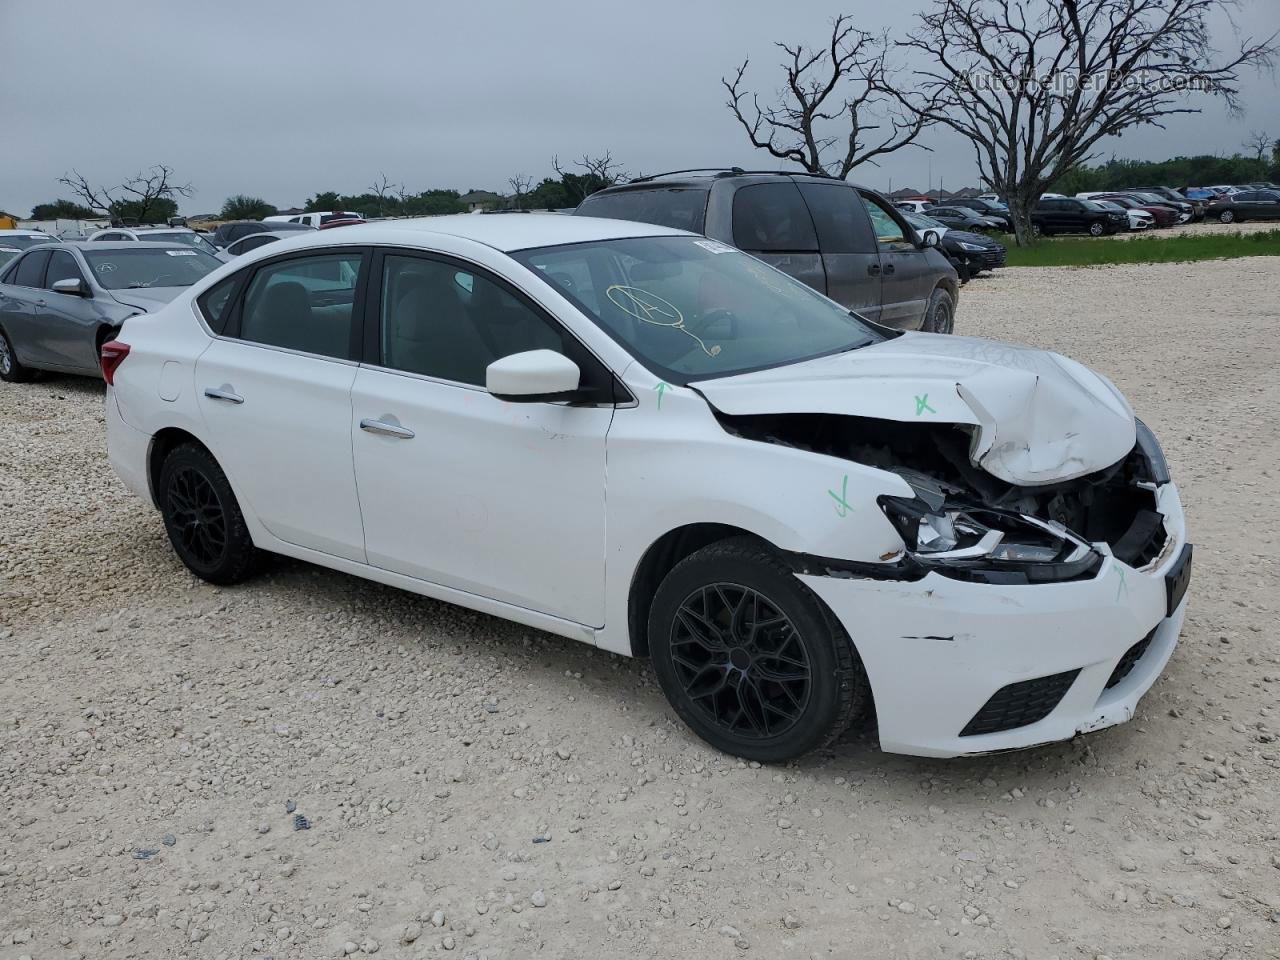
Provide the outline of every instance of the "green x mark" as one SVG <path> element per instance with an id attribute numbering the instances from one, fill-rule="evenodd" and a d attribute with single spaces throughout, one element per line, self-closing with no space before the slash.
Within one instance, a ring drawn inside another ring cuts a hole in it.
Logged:
<path id="1" fill-rule="evenodd" d="M 1119 581 L 1117 589 L 1116 600 L 1119 600 L 1122 592 L 1127 594 L 1127 585 L 1125 581 L 1125 573 L 1123 567 L 1117 566 L 1117 570 L 1119 574 Z"/>
<path id="2" fill-rule="evenodd" d="M 835 502 L 835 509 L 840 517 L 845 517 L 849 511 L 853 509 L 847 500 L 847 493 L 848 477 L 846 473 L 843 478 L 841 494 L 837 494 L 834 490 L 828 490 L 828 494 L 832 497 Z"/>
<path id="3" fill-rule="evenodd" d="M 938 412 L 928 404 L 928 393 L 921 395 L 915 395 L 916 409 L 916 415 L 919 416 L 925 411 L 936 414 Z"/>

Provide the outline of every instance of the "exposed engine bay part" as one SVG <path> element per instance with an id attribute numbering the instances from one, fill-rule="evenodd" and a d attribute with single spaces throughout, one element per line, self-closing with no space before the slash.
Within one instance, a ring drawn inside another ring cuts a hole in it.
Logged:
<path id="1" fill-rule="evenodd" d="M 974 465 L 970 457 L 974 427 L 962 424 L 910 423 L 828 414 L 776 414 L 735 416 L 715 412 L 724 429 L 742 438 L 794 447 L 844 459 L 898 474 L 911 487 L 915 497 L 881 497 L 878 503 L 903 538 L 907 554 L 890 567 L 909 580 L 933 568 L 954 577 L 1004 583 L 1054 582 L 1092 576 L 1103 558 L 1091 545 L 1105 542 L 1115 557 L 1134 567 L 1142 567 L 1158 557 L 1167 537 L 1161 514 L 1156 509 L 1155 487 L 1168 472 L 1151 432 L 1139 423 L 1138 442 L 1117 462 L 1100 471 L 1059 483 L 1031 486 L 1013 485 Z M 811 568 L 836 561 L 801 564 Z M 851 569 L 843 575 L 866 575 Z"/>

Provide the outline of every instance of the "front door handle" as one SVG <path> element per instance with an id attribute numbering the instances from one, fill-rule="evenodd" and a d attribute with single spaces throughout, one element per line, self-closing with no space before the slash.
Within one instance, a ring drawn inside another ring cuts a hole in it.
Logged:
<path id="1" fill-rule="evenodd" d="M 233 392 L 230 388 L 204 388 L 204 395 L 209 398 L 235 404 L 243 404 L 243 397 Z"/>
<path id="2" fill-rule="evenodd" d="M 870 263 L 867 268 L 868 275 L 878 275 L 881 271 L 881 265 L 878 263 Z"/>
<path id="3" fill-rule="evenodd" d="M 416 435 L 414 431 L 400 425 L 380 420 L 367 418 L 361 420 L 360 425 L 361 429 L 371 433 L 388 436 L 399 439 L 413 439 Z"/>

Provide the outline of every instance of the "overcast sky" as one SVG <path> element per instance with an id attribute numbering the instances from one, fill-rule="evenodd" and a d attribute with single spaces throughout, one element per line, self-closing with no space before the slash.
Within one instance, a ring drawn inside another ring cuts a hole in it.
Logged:
<path id="1" fill-rule="evenodd" d="M 926 0 L 893 3 L 670 0 L 588 4 L 566 0 L 477 0 L 447 4 L 413 0 L 221 0 L 215 3 L 0 0 L 4 83 L 0 88 L 0 207 L 24 216 L 35 203 L 71 195 L 55 179 L 74 166 L 94 181 L 112 184 L 154 162 L 167 163 L 197 191 L 180 205 L 185 213 L 217 211 L 228 194 L 248 192 L 281 207 L 299 205 L 317 191 L 364 192 L 380 172 L 416 191 L 433 187 L 506 189 L 513 173 L 548 176 L 553 153 L 563 160 L 608 149 L 633 172 L 708 165 L 777 168 L 769 155 L 751 149 L 725 108 L 719 79 L 750 55 L 751 77 L 763 92 L 775 90 L 781 77 L 774 40 L 823 43 L 832 15 L 851 11 L 864 29 L 907 30 Z M 1280 96 L 1274 76 L 1244 76 L 1245 117 L 1231 117 L 1215 104 L 1199 116 L 1173 118 L 1167 130 L 1143 129 L 1106 145 L 1119 156 L 1153 159 L 1194 152 L 1234 152 L 1253 128 L 1280 136 Z M 877 167 L 861 166 L 851 178 L 881 189 L 976 184 L 972 147 L 952 134 L 938 133 L 927 138 L 933 152 L 906 149 Z M 1280 0 L 1243 0 L 1235 25 L 1260 36 L 1280 29 Z M 1232 26 L 1223 20 L 1214 39 L 1220 47 L 1230 46 Z"/>

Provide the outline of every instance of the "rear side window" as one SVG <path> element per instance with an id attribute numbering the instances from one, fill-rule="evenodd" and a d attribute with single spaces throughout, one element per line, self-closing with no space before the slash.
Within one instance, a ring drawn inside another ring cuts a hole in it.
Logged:
<path id="1" fill-rule="evenodd" d="M 654 224 L 699 233 L 704 232 L 706 208 L 709 190 L 686 188 L 656 189 L 629 190 L 612 193 L 596 194 L 587 198 L 575 211 L 577 215 Z"/>
<path id="2" fill-rule="evenodd" d="M 339 359 L 349 359 L 352 355 L 352 329 L 356 287 L 362 259 L 358 253 L 342 253 L 292 259 L 267 265 L 256 272 L 246 292 L 241 314 L 239 336 L 244 340 Z"/>
<path id="3" fill-rule="evenodd" d="M 860 253 L 876 253 L 877 249 L 868 218 L 856 192 L 852 187 L 825 183 L 804 183 L 799 186 L 813 219 L 824 254 Z"/>
<path id="4" fill-rule="evenodd" d="M 197 305 L 211 330 L 216 334 L 221 334 L 225 328 L 229 312 L 228 308 L 237 285 L 243 274 L 238 274 L 227 278 L 214 285 L 197 299 Z"/>
<path id="5" fill-rule="evenodd" d="M 733 204 L 733 224 L 734 244 L 744 250 L 755 252 L 817 252 L 818 244 L 812 219 L 797 186 L 790 181 L 752 185 L 741 188 L 735 194 Z"/>
<path id="6" fill-rule="evenodd" d="M 13 282 L 18 285 L 23 286 L 37 288 L 42 286 L 45 269 L 49 256 L 49 251 L 40 250 L 26 254 L 18 263 Z"/>

